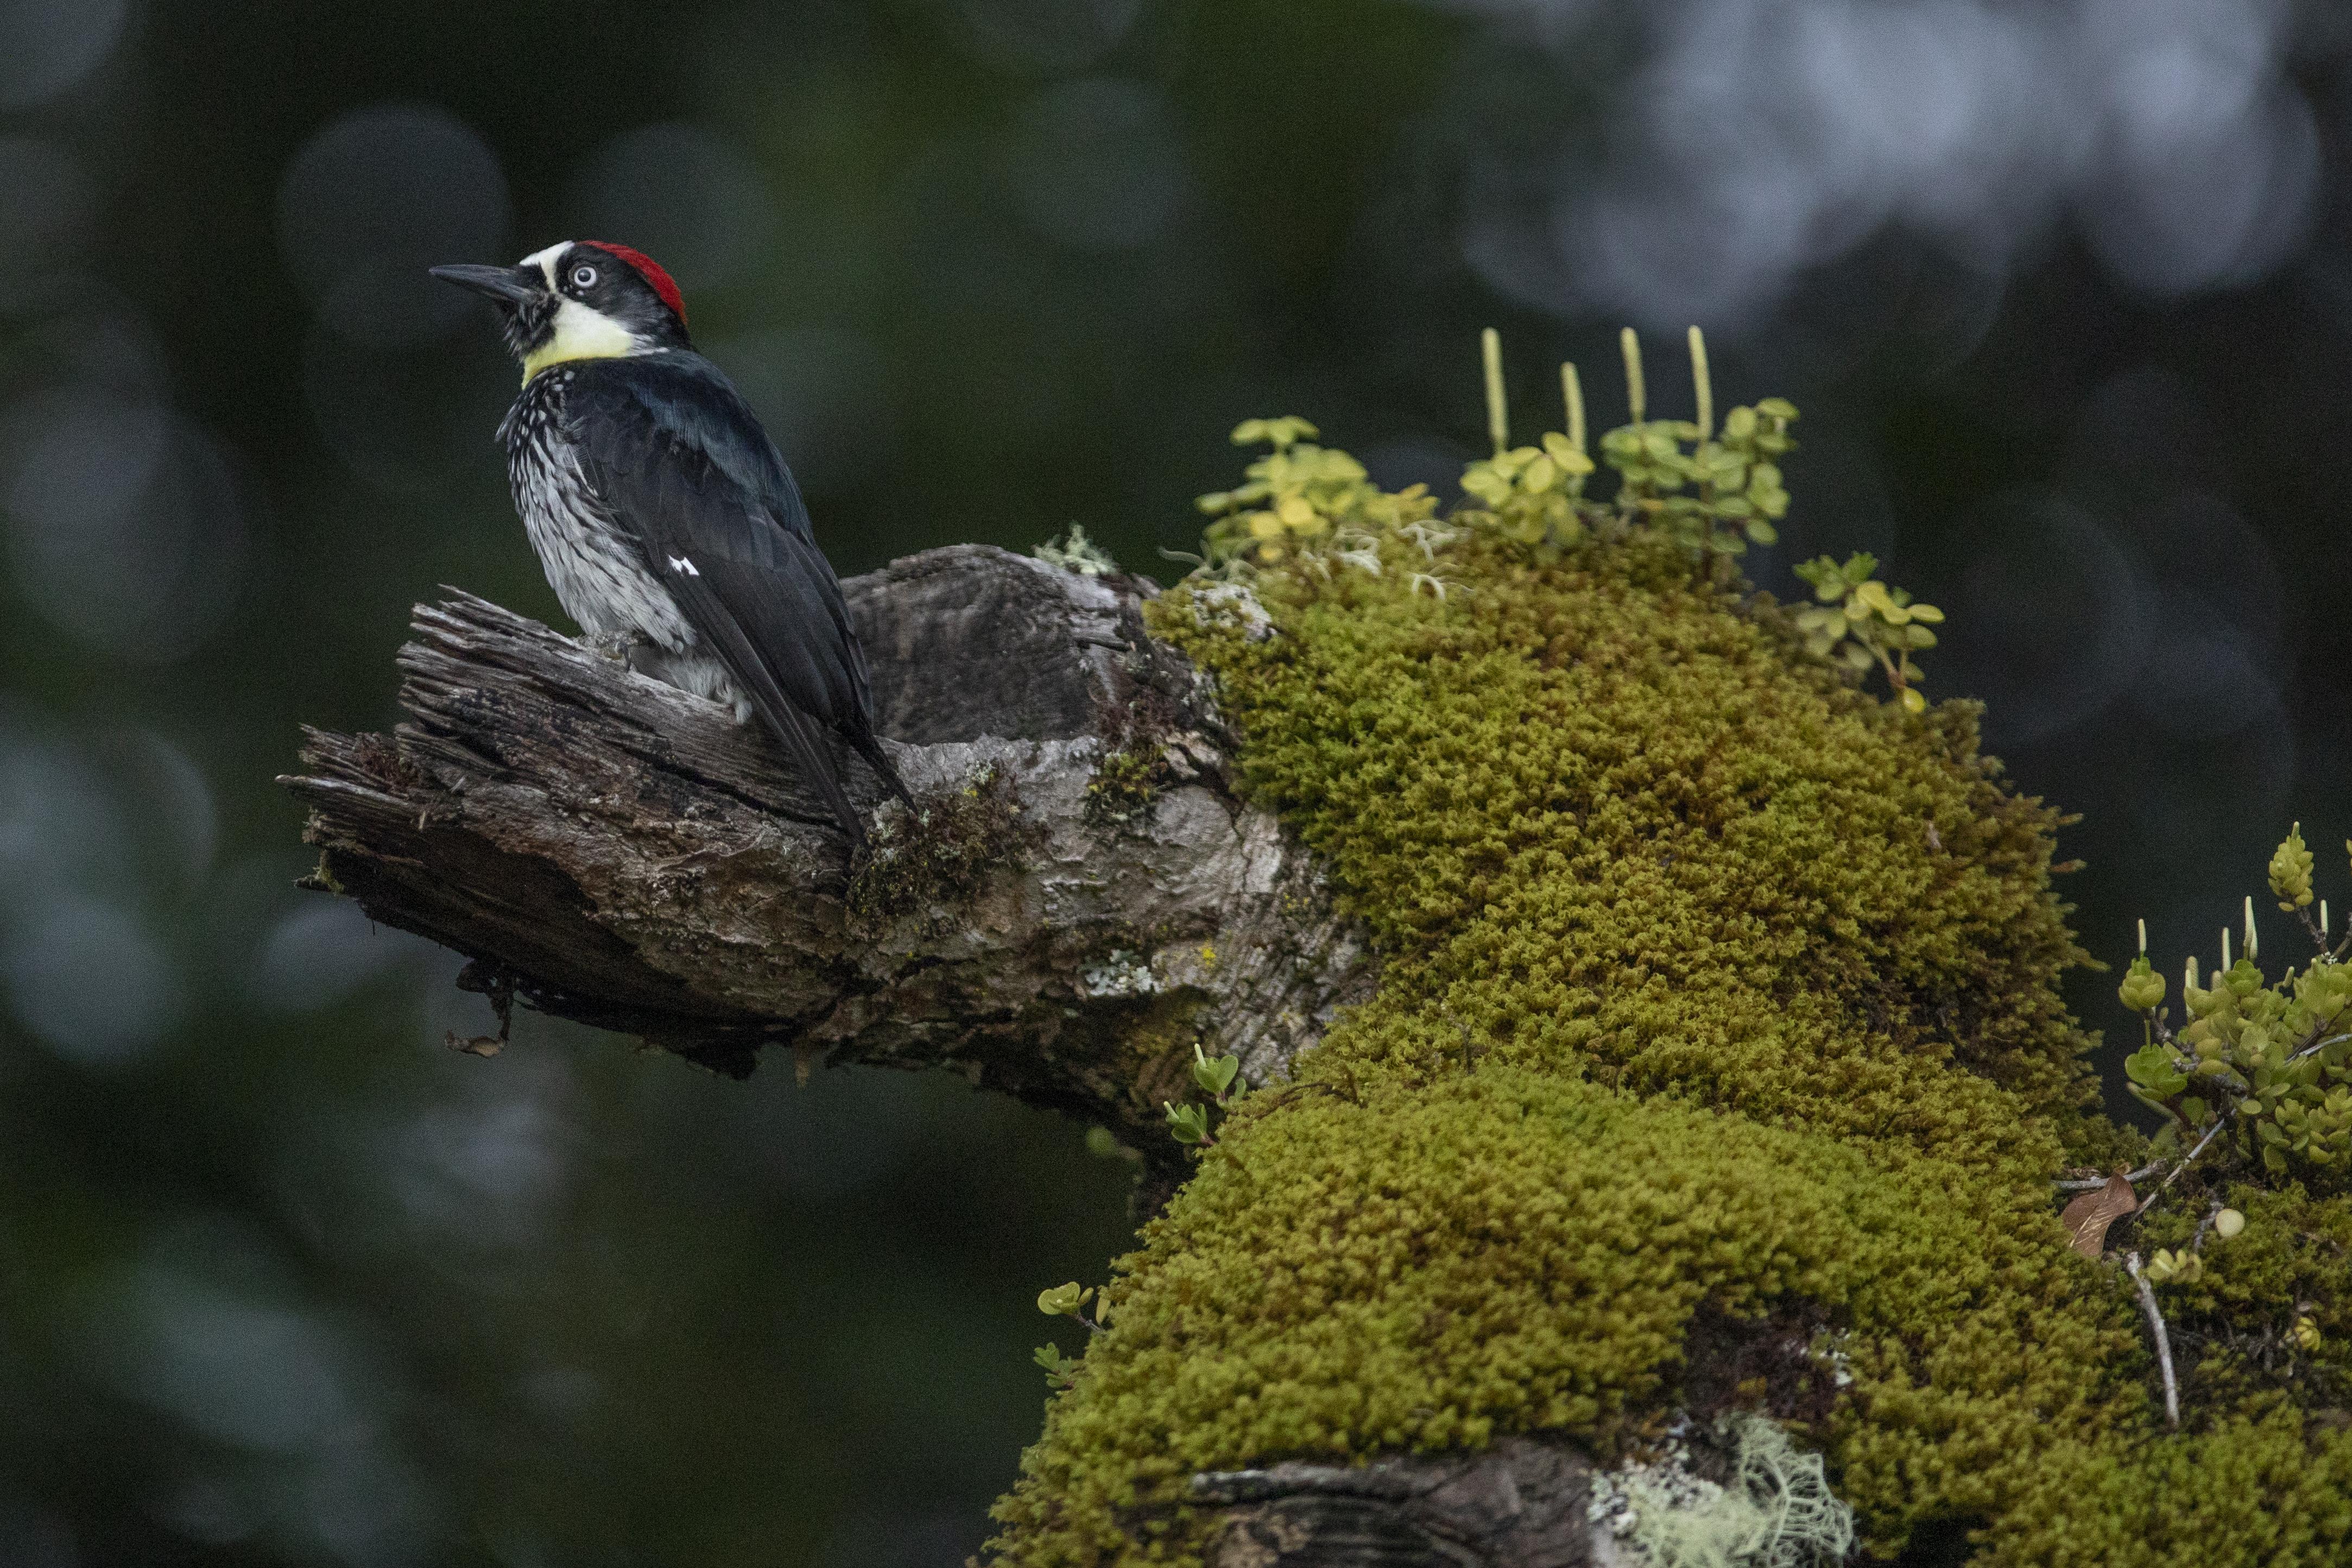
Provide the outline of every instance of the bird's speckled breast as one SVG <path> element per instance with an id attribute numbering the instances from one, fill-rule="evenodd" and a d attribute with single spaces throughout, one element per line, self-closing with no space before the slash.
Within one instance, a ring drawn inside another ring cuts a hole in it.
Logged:
<path id="1" fill-rule="evenodd" d="M 685 689 L 741 708 L 741 701 L 720 663 L 698 647 L 699 638 L 667 588 L 644 566 L 639 548 L 616 525 L 561 427 L 562 401 L 575 374 L 559 365 L 531 378 L 501 424 L 512 494 L 527 534 L 564 610 L 594 639 L 639 643 L 629 651 L 632 668 Z"/>
<path id="2" fill-rule="evenodd" d="M 604 638 L 635 632 L 671 650 L 682 650 L 697 639 L 668 591 L 643 566 L 637 547 L 616 529 L 595 493 L 560 422 L 562 402 L 574 373 L 558 367 L 541 374 L 525 385 L 502 426 L 514 502 L 552 587 L 567 613 L 590 635 Z"/>

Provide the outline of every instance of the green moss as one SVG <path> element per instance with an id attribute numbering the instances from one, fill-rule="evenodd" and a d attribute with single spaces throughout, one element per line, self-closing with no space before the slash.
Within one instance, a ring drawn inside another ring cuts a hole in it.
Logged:
<path id="1" fill-rule="evenodd" d="M 1836 1141 L 1523 1068 L 1484 1067 L 1415 1089 L 1390 1082 L 1353 1103 L 1335 1095 L 1301 1094 L 1226 1136 L 1237 1160 L 1208 1162 L 1125 1266 L 1112 1333 L 1092 1350 L 1001 1517 L 1028 1532 L 1020 1561 L 1186 1560 L 1197 1542 L 1180 1490 L 1185 1476 L 1278 1455 L 1349 1458 L 1384 1449 L 1480 1446 L 1501 1431 L 1559 1427 L 1596 1434 L 1674 1399 L 1682 1329 L 1703 1301 L 1741 1317 L 1801 1299 L 1847 1327 L 1859 1391 L 1900 1400 L 1872 1455 L 1899 1472 L 1973 1394 L 2016 1387 L 2053 1413 L 2134 1404 L 2140 1390 L 2080 1375 L 2080 1367 L 2128 1362 L 2134 1330 L 2126 1302 L 2090 1289 L 2095 1270 L 2063 1249 L 2045 1203 L 1988 1191 L 1986 1205 L 1954 1205 L 1944 1195 L 1972 1182 L 1965 1167 L 1909 1153 L 1883 1163 Z M 1999 1305 L 1955 1328 L 1954 1310 L 2000 1281 Z M 1910 1371 L 1931 1362 L 1969 1383 L 1913 1390 Z M 2032 1441 L 2035 1421 L 2021 1413 L 1987 1443 Z"/>
<path id="2" fill-rule="evenodd" d="M 1100 825 L 1124 823 L 1146 811 L 1156 795 L 1156 776 L 1161 746 L 1156 739 L 1140 742 L 1112 752 L 1102 759 L 1086 790 L 1086 812 L 1089 820 Z"/>
<path id="3" fill-rule="evenodd" d="M 1020 856 L 1039 836 L 1034 825 L 1023 821 L 1020 803 L 1008 780 L 992 765 L 977 768 L 961 789 L 927 797 L 919 814 L 902 809 L 885 813 L 871 836 L 867 855 L 851 878 L 845 903 L 852 931 L 869 941 L 906 920 L 919 920 L 936 929 L 979 893 L 990 872 Z"/>
<path id="4" fill-rule="evenodd" d="M 2245 1229 L 2229 1240 L 2207 1233 L 2199 1249 L 2201 1270 L 2194 1281 L 2167 1283 L 2158 1289 L 2182 1373 L 2185 1397 L 2191 1405 L 2229 1407 L 2249 1401 L 2288 1399 L 2307 1406 L 2340 1406 L 2352 1402 L 2352 1208 L 2339 1196 L 2313 1196 L 2297 1182 L 2273 1191 L 2238 1182 L 2210 1194 L 2191 1181 L 2142 1229 L 2142 1247 L 2179 1248 L 2190 1244 L 2207 1208 L 2226 1202 L 2245 1215 Z M 2308 1346 L 2294 1333 L 2298 1321 L 2306 1318 L 2319 1339 Z"/>
<path id="5" fill-rule="evenodd" d="M 2352 1454 L 2285 1407 L 2234 1406 L 2208 1432 L 2159 1440 L 2139 1319 L 2114 1274 L 2071 1254 L 2052 1211 L 2050 1178 L 2063 1163 L 2127 1152 L 2133 1139 L 2105 1122 L 2056 980 L 2083 955 L 2049 887 L 2055 814 L 2003 789 L 1964 703 L 1914 716 L 1869 699 L 1803 653 L 1776 608 L 1697 584 L 1683 552 L 1639 535 L 1533 566 L 1517 548 L 1475 537 L 1447 551 L 1445 599 L 1413 591 L 1422 553 L 1391 536 L 1383 573 L 1263 574 L 1255 584 L 1279 634 L 1253 640 L 1171 593 L 1152 606 L 1154 626 L 1211 669 L 1244 736 L 1243 781 L 1323 858 L 1386 956 L 1381 991 L 1297 1064 L 1297 1086 L 1244 1101 L 1220 1146 L 1116 1270 L 1114 1312 L 998 1511 L 1003 1557 L 1026 1565 L 1199 1561 L 1206 1521 L 1182 1500 L 1190 1474 L 1281 1459 L 1477 1446 L 1506 1431 L 1563 1430 L 1605 1450 L 1616 1432 L 1676 1403 L 1685 1327 L 1701 1310 L 1745 1320 L 1785 1312 L 1832 1325 L 1852 1384 L 1805 1435 L 1881 1556 L 1927 1525 L 1981 1524 L 1986 1563 L 2237 1562 L 2241 1503 L 2181 1506 L 2182 1488 L 2220 1498 L 2212 1475 L 2293 1469 L 2310 1516 L 2267 1531 L 2284 1562 L 2321 1562 L 2352 1535 L 2343 1505 L 2317 1501 Z"/>
<path id="6" fill-rule="evenodd" d="M 1443 602 L 1408 590 L 1400 573 L 1342 575 L 1328 586 L 1269 579 L 1261 593 L 1286 635 L 1255 643 L 1217 630 L 1190 633 L 1178 594 L 1158 623 L 1216 670 L 1246 737 L 1243 778 L 1335 867 L 1349 904 L 1392 954 L 1381 1005 L 1320 1052 L 1315 1070 L 1419 1072 L 1435 1043 L 1465 1027 L 1491 1057 L 1648 1092 L 1672 1089 L 1753 1114 L 1906 1140 L 1971 1161 L 2053 1164 L 2058 1131 L 2095 1103 L 2095 1090 L 2053 981 L 2080 953 L 2046 888 L 2054 813 L 2005 792 L 1976 751 L 1974 710 L 1958 703 L 1912 720 L 1800 657 L 1777 614 L 1746 614 L 1731 596 L 1693 588 L 1680 552 L 1638 539 L 1534 571 L 1504 548 L 1465 545 L 1447 559 L 1469 587 Z"/>

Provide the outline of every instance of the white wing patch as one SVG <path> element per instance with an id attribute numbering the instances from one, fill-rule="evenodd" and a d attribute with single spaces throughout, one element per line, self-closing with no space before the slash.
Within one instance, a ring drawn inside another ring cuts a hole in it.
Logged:
<path id="1" fill-rule="evenodd" d="M 698 570 L 689 558 L 675 555 L 668 558 L 669 566 L 673 572 L 698 578 L 700 574 Z"/>

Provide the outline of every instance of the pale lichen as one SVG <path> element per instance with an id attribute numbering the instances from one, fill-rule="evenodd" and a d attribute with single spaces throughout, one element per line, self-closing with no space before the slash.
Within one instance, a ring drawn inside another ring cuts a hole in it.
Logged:
<path id="1" fill-rule="evenodd" d="M 1088 536 L 1082 525 L 1073 522 L 1066 533 L 1032 548 L 1031 556 L 1048 564 L 1086 577 L 1099 577 L 1115 574 L 1118 570 L 1116 562 L 1106 549 Z"/>
<path id="2" fill-rule="evenodd" d="M 1675 1422 L 1656 1452 L 1594 1476 L 1586 1516 L 1621 1543 L 1634 1562 L 1651 1568 L 1809 1568 L 1842 1562 L 1855 1542 L 1853 1511 L 1829 1491 L 1821 1455 L 1800 1451 L 1777 1423 L 1742 1411 L 1723 1418 L 1715 1436 L 1732 1446 L 1730 1473 L 1722 1483 L 1699 1474 L 1694 1466 L 1687 1419 Z"/>
<path id="3" fill-rule="evenodd" d="M 1201 584 L 1189 596 L 1190 610 L 1197 626 L 1204 629 L 1235 631 L 1248 641 L 1263 641 L 1274 635 L 1273 622 L 1248 584 L 1237 582 Z"/>
<path id="4" fill-rule="evenodd" d="M 1083 967 L 1079 976 L 1082 995 L 1091 999 L 1146 997 L 1162 989 L 1147 957 L 1126 950 L 1113 950 L 1100 962 Z"/>

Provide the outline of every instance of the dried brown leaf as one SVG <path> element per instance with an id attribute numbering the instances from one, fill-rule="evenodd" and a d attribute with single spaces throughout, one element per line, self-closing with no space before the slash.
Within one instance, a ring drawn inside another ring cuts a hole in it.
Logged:
<path id="1" fill-rule="evenodd" d="M 2072 1247 L 2083 1256 L 2095 1259 L 2102 1256 L 2107 1229 L 2116 1220 L 2136 1212 L 2139 1205 L 2136 1192 L 2126 1176 L 2118 1171 L 2099 1188 L 2081 1194 L 2068 1204 L 2060 1215 L 2068 1231 Z"/>

